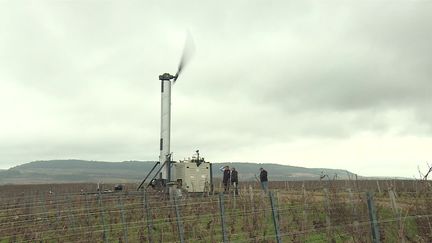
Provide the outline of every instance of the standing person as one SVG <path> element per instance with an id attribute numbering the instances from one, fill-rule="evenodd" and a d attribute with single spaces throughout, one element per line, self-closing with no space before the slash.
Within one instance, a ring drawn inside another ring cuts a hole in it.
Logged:
<path id="1" fill-rule="evenodd" d="M 231 175 L 230 171 L 229 166 L 225 166 L 223 172 L 223 179 L 224 189 L 224 193 L 228 193 L 229 191 L 230 177 Z"/>
<path id="2" fill-rule="evenodd" d="M 262 188 L 266 194 L 268 191 L 268 175 L 267 171 L 262 168 L 260 168 L 260 180 Z"/>
<path id="3" fill-rule="evenodd" d="M 235 195 L 238 195 L 238 173 L 235 168 L 232 168 L 231 175 L 231 185 L 233 186 Z"/>

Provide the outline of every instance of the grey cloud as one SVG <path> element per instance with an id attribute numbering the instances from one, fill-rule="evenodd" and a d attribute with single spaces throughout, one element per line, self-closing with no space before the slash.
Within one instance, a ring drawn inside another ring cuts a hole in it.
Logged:
<path id="1" fill-rule="evenodd" d="M 237 154 L 252 148 L 257 151 L 264 147 L 310 139 L 316 144 L 328 140 L 347 141 L 358 134 L 411 136 L 428 138 L 432 132 L 431 103 L 431 52 L 432 33 L 429 29 L 431 4 L 420 1 L 335 1 L 297 1 L 176 2 L 168 1 L 46 1 L 25 5 L 19 1 L 3 1 L 0 10 L 0 88 L 8 93 L 0 97 L 0 107 L 9 118 L 0 122 L 8 130 L 0 134 L 1 146 L 0 161 L 53 158 L 59 156 L 106 160 L 157 159 L 158 155 L 160 84 L 156 77 L 163 72 L 175 72 L 181 54 L 186 28 L 190 30 L 196 42 L 196 55 L 173 88 L 173 150 L 178 156 L 187 155 L 197 147 L 218 158 L 220 154 Z M 28 156 L 23 157 L 23 151 L 29 151 Z"/>

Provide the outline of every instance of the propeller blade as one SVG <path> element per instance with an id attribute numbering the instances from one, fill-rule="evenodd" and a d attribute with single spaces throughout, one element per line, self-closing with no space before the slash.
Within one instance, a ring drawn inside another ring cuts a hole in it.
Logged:
<path id="1" fill-rule="evenodd" d="M 178 68 L 177 72 L 175 76 L 174 81 L 175 82 L 182 71 L 187 64 L 188 64 L 195 52 L 195 47 L 193 39 L 191 34 L 188 31 L 187 35 L 183 51 Z"/>

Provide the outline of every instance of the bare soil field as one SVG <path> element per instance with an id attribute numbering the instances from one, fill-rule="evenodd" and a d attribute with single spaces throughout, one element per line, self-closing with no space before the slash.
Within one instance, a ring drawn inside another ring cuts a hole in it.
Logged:
<path id="1" fill-rule="evenodd" d="M 384 181 L 324 180 L 322 181 L 283 181 L 270 183 L 270 193 L 264 193 L 256 182 L 241 183 L 239 193 L 220 194 L 220 185 L 216 184 L 215 193 L 195 194 L 184 194 L 171 198 L 166 194 L 154 191 L 150 188 L 147 192 L 135 190 L 136 184 L 126 184 L 124 190 L 119 192 L 111 191 L 114 185 L 104 185 L 99 194 L 96 184 L 0 185 L 0 242 L 229 242 L 373 242 L 374 237 L 384 242 L 432 242 L 431 212 L 432 208 L 431 186 L 428 181 L 411 181 L 389 180 Z"/>

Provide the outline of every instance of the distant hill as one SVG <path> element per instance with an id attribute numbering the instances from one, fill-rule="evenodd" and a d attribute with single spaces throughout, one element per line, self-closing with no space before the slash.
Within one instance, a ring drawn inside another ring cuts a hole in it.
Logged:
<path id="1" fill-rule="evenodd" d="M 327 175 L 332 179 L 336 174 L 338 179 L 347 179 L 348 175 L 352 177 L 355 174 L 345 170 L 339 169 L 313 168 L 309 168 L 293 166 L 277 164 L 273 163 L 259 163 L 237 162 L 230 162 L 226 163 L 214 163 L 214 167 L 217 173 L 213 173 L 214 176 L 220 176 L 223 174 L 218 171 L 221 166 L 226 165 L 236 168 L 241 176 L 243 180 L 255 180 L 255 175 L 259 176 L 259 168 L 262 167 L 268 171 L 269 180 L 279 181 L 294 180 L 319 180 L 321 175 Z"/>
<path id="2" fill-rule="evenodd" d="M 52 160 L 48 161 L 36 161 L 17 166 L 6 170 L 0 171 L 0 184 L 50 183 L 79 182 L 96 182 L 100 181 L 104 182 L 123 183 L 138 183 L 144 178 L 154 165 L 155 161 L 135 161 L 113 162 L 90 161 L 80 160 Z M 318 180 L 323 172 L 333 178 L 336 174 L 338 179 L 344 179 L 353 174 L 345 170 L 316 168 L 307 168 L 276 164 L 260 163 L 230 162 L 225 163 L 213 163 L 213 174 L 214 178 L 221 178 L 222 172 L 218 169 L 224 165 L 236 168 L 239 172 L 239 179 L 245 181 L 250 180 L 254 180 L 255 175 L 259 174 L 259 168 L 264 167 L 268 172 L 270 180 Z"/>

